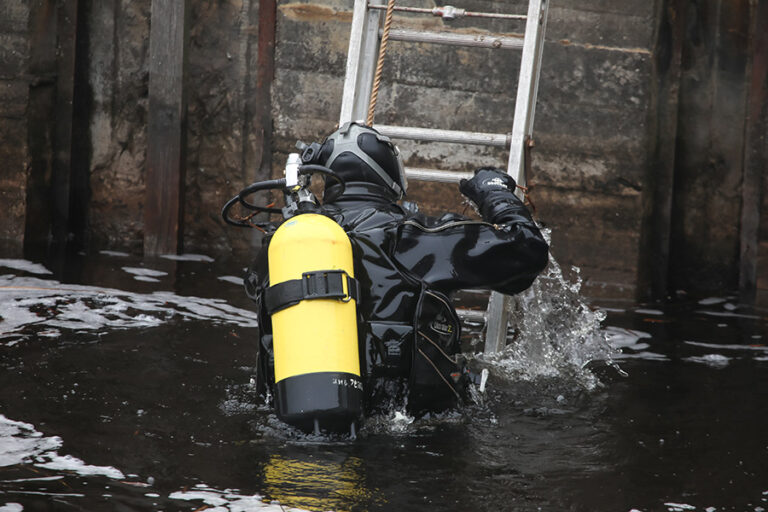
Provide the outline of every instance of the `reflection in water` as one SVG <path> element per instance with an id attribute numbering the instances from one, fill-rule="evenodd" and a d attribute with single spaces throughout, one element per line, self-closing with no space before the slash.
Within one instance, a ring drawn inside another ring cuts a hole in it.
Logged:
<path id="1" fill-rule="evenodd" d="M 366 485 L 364 461 L 358 457 L 324 452 L 320 454 L 308 455 L 304 458 L 274 454 L 263 467 L 263 491 L 265 499 L 276 500 L 283 504 L 314 510 L 334 510 L 338 511 L 353 510 L 357 504 L 374 502 L 375 492 Z"/>

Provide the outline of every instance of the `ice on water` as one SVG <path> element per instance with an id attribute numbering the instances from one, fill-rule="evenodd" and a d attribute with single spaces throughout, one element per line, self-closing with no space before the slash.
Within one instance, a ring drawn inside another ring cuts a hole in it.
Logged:
<path id="1" fill-rule="evenodd" d="M 0 340 L 10 338 L 14 342 L 29 329 L 34 329 L 36 333 L 57 333 L 59 329 L 99 330 L 106 328 L 115 329 L 153 327 L 164 323 L 173 318 L 193 320 L 206 320 L 219 323 L 229 323 L 244 327 L 257 327 L 257 317 L 254 312 L 232 306 L 223 300 L 178 295 L 172 292 L 136 293 L 113 289 L 81 285 L 63 284 L 57 281 L 11 275 L 0 275 L 0 334 Z"/>

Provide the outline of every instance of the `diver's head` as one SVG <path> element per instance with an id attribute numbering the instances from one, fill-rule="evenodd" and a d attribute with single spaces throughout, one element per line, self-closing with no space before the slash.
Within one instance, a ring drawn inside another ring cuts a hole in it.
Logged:
<path id="1" fill-rule="evenodd" d="M 304 163 L 316 163 L 329 168 L 339 175 L 348 184 L 359 182 L 382 186 L 385 194 L 389 195 L 388 199 L 397 200 L 404 196 L 407 184 L 401 157 L 398 149 L 389 139 L 370 127 L 354 122 L 345 124 L 326 138 L 322 145 L 313 144 L 305 147 L 301 156 Z M 325 198 L 334 198 L 338 193 L 338 185 L 328 180 L 325 191 Z"/>

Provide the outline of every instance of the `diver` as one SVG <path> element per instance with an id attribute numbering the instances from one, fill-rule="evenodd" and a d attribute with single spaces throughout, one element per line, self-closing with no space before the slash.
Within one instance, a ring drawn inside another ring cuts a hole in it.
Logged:
<path id="1" fill-rule="evenodd" d="M 527 289 L 548 263 L 548 246 L 523 202 L 515 196 L 516 181 L 500 169 L 486 167 L 476 170 L 473 178 L 461 181 L 459 188 L 483 219 L 479 222 L 451 212 L 436 218 L 424 216 L 408 203 L 398 204 L 405 195 L 407 185 L 402 160 L 396 146 L 386 137 L 364 124 L 347 123 L 320 143 L 300 144 L 302 164 L 327 167 L 344 181 L 325 180 L 323 204 L 316 211 L 336 222 L 348 235 L 352 248 L 357 307 L 360 374 L 364 392 L 363 409 L 366 416 L 404 406 L 414 415 L 451 408 L 461 399 L 471 378 L 460 351 L 460 322 L 450 298 L 459 289 L 486 289 L 513 295 Z M 265 292 L 269 288 L 267 251 L 274 229 L 268 229 L 264 244 L 245 280 L 247 294 L 257 303 L 262 337 L 259 345 L 258 386 L 268 397 L 275 382 L 271 314 Z"/>

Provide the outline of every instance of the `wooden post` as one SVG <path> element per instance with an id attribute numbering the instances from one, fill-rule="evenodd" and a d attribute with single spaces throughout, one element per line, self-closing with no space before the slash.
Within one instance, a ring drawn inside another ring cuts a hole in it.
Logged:
<path id="1" fill-rule="evenodd" d="M 768 164 L 768 139 L 766 135 L 768 127 L 768 34 L 760 22 L 768 19 L 768 1 L 762 0 L 752 6 L 750 34 L 752 39 L 750 47 L 749 80 L 747 111 L 745 127 L 744 162 L 742 186 L 742 207 L 741 214 L 739 287 L 742 300 L 749 302 L 755 299 L 757 283 L 758 241 L 763 170 Z"/>
<path id="2" fill-rule="evenodd" d="M 258 161 L 259 178 L 265 179 L 270 176 L 272 168 L 272 129 L 271 88 L 274 76 L 275 66 L 274 54 L 275 48 L 276 24 L 276 0 L 259 0 L 259 10 L 256 85 L 254 102 L 256 102 L 254 115 L 256 122 L 256 142 L 261 155 Z"/>
<path id="3" fill-rule="evenodd" d="M 186 159 L 186 101 L 185 78 L 188 34 L 189 0 L 152 0 L 151 10 L 148 133 L 145 191 L 144 220 L 144 254 L 149 255 L 176 253 L 182 250 L 184 183 Z"/>
<path id="4" fill-rule="evenodd" d="M 648 174 L 648 189 L 643 195 L 643 227 L 641 232 L 638 297 L 642 300 L 663 300 L 667 295 L 669 267 L 672 208 L 677 138 L 678 111 L 683 45 L 685 35 L 687 0 L 665 0 L 660 2 L 658 14 L 659 21 L 654 52 L 654 70 L 656 107 L 649 124 L 653 132 Z"/>
<path id="5" fill-rule="evenodd" d="M 70 203 L 71 193 L 73 100 L 75 85 L 75 70 L 78 0 L 57 3 L 56 81 L 56 98 L 54 107 L 53 150 L 51 187 L 52 185 L 52 231 L 55 253 L 63 251 L 66 247 L 70 232 Z"/>

